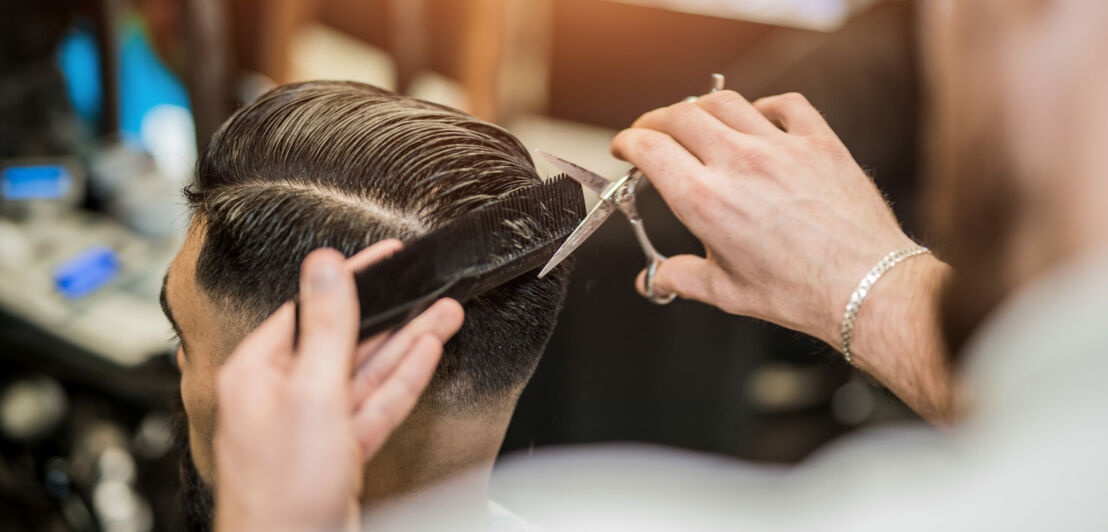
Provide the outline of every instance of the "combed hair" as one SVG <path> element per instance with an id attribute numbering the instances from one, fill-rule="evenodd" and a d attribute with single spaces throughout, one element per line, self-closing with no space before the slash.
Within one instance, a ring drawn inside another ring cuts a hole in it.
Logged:
<path id="1" fill-rule="evenodd" d="M 317 81 L 280 86 L 235 113 L 213 137 L 200 161 L 195 182 L 184 191 L 196 218 L 206 230 L 196 269 L 197 284 L 212 302 L 242 322 L 234 326 L 241 333 L 251 329 L 297 292 L 300 262 L 315 248 L 331 247 L 349 256 L 378 241 L 389 238 L 411 240 L 501 196 L 540 181 L 526 148 L 507 131 L 457 110 L 353 82 Z M 542 280 L 528 274 L 465 304 L 466 320 L 460 332 L 447 345 L 425 400 L 453 409 L 478 407 L 502 399 L 529 379 L 550 336 L 566 290 L 568 268 L 561 268 Z"/>

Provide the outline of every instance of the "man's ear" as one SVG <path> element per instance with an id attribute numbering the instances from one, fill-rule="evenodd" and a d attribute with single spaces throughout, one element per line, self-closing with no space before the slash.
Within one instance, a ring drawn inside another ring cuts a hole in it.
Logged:
<path id="1" fill-rule="evenodd" d="M 390 256 L 403 247 L 402 241 L 395 239 L 387 239 L 378 242 L 360 251 L 346 260 L 345 267 L 350 271 L 357 271 Z"/>

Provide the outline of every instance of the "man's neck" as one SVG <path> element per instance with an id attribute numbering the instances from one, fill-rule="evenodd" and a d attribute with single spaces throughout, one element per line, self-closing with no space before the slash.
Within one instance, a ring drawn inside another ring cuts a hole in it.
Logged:
<path id="1" fill-rule="evenodd" d="M 414 494 L 449 479 L 458 479 L 450 484 L 450 498 L 460 508 L 471 508 L 485 513 L 487 506 L 488 484 L 493 464 L 501 446 L 512 411 L 510 407 L 473 415 L 457 415 L 425 408 L 417 408 L 395 432 L 383 448 L 366 466 L 363 478 L 362 502 L 364 506 L 373 506 L 385 501 Z"/>

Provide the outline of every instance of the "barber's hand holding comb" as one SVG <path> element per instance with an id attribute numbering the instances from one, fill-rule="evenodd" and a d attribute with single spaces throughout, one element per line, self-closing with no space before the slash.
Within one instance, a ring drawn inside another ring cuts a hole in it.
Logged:
<path id="1" fill-rule="evenodd" d="M 356 346 L 359 312 L 352 271 L 396 251 L 399 241 L 382 241 L 347 261 L 335 250 L 316 250 L 303 263 L 300 287 L 301 320 L 298 344 L 294 345 L 295 311 L 291 303 L 283 306 L 238 345 L 219 375 L 219 415 L 215 443 L 218 490 L 216 497 L 216 528 L 220 530 L 342 530 L 357 527 L 362 466 L 378 451 L 395 428 L 406 418 L 431 378 L 446 341 L 460 328 L 464 317 L 461 306 L 453 300 L 442 300 L 395 333 L 383 333 Z"/>

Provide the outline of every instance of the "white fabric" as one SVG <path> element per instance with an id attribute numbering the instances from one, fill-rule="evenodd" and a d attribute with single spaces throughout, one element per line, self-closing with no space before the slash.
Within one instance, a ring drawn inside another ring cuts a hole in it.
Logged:
<path id="1" fill-rule="evenodd" d="M 985 324 L 967 349 L 966 382 L 974 397 L 974 410 L 966 420 L 944 435 L 922 424 L 877 429 L 841 439 L 799 466 L 789 469 L 763 467 L 733 460 L 644 446 L 582 447 L 539 452 L 532 456 L 506 459 L 494 475 L 494 496 L 544 530 L 788 530 L 853 531 L 958 530 L 973 531 L 1108 530 L 1108 315 L 1108 253 L 1101 253 L 1050 273 L 1018 292 Z"/>
<path id="2" fill-rule="evenodd" d="M 527 522 L 517 515 L 495 501 L 490 500 L 488 504 L 489 512 L 489 532 L 538 532 L 538 528 Z"/>

